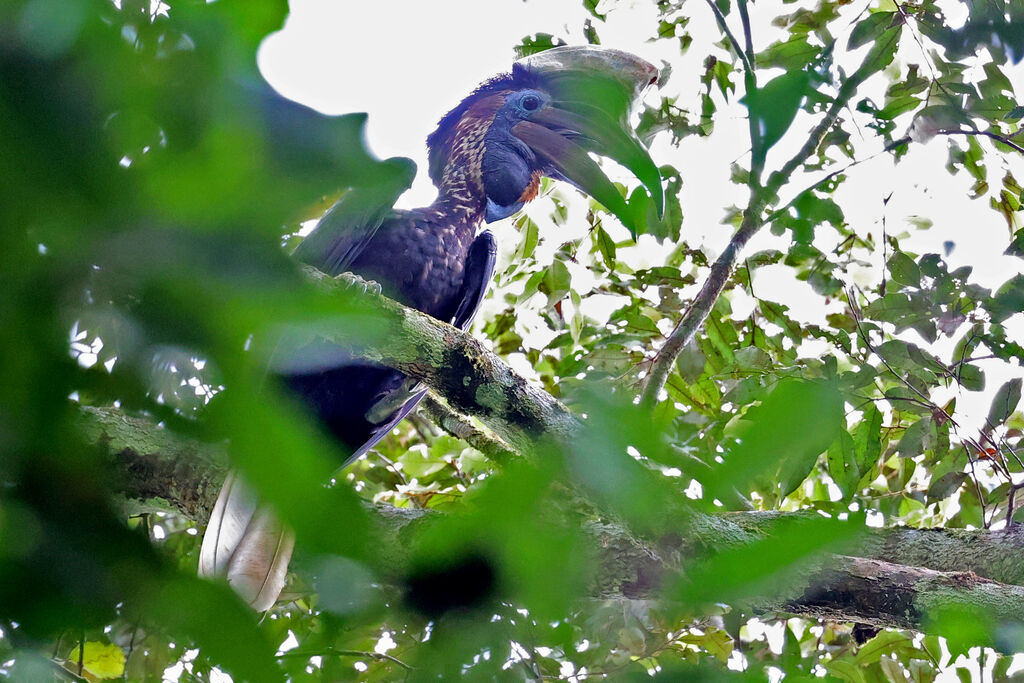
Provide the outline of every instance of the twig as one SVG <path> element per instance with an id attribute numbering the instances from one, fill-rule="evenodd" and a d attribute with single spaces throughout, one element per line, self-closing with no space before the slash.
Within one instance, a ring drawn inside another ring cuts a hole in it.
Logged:
<path id="1" fill-rule="evenodd" d="M 999 134 L 989 131 L 965 129 L 941 129 L 936 131 L 936 135 L 954 135 L 977 136 L 984 136 L 999 142 L 1011 148 L 1020 153 L 1024 154 L 1024 147 L 1013 142 L 1008 138 Z"/>
<path id="2" fill-rule="evenodd" d="M 742 45 L 736 38 L 726 23 L 725 18 L 721 11 L 713 0 L 706 0 L 714 15 L 718 24 L 726 35 L 732 46 L 734 52 L 743 64 L 744 68 L 747 72 L 752 72 L 753 68 L 751 61 L 749 61 Z"/>
<path id="3" fill-rule="evenodd" d="M 950 424 L 955 434 L 959 436 L 962 442 L 971 447 L 980 453 L 984 452 L 982 445 L 972 438 L 961 436 L 959 432 L 959 426 L 955 419 L 944 409 L 933 402 L 930 398 L 897 372 L 875 348 L 868 338 L 862 327 L 862 314 L 857 304 L 854 290 L 851 288 L 847 290 L 847 298 L 858 334 L 867 350 L 879 358 L 888 371 L 908 389 L 919 396 L 922 403 L 933 413 L 940 413 Z M 987 518 L 987 509 L 984 497 L 984 492 L 978 479 L 975 467 L 978 458 L 973 457 L 969 448 L 965 448 L 971 470 L 971 480 L 975 487 L 985 528 L 989 528 L 990 522 Z"/>
<path id="4" fill-rule="evenodd" d="M 744 74 L 744 83 L 745 93 L 752 108 L 758 93 L 758 88 L 755 71 L 756 63 L 753 50 L 752 36 L 747 4 L 747 0 L 739 0 L 738 4 L 744 35 L 747 67 Z M 767 151 L 764 146 L 761 130 L 760 123 L 756 118 L 748 113 L 748 132 L 751 143 L 751 167 L 748 182 L 752 194 L 756 193 L 760 185 Z M 763 108 L 766 103 L 759 101 L 757 109 Z"/>
<path id="5" fill-rule="evenodd" d="M 682 350 L 693 338 L 697 331 L 706 319 L 725 286 L 740 251 L 764 223 L 752 217 L 752 211 L 748 208 L 740 228 L 712 266 L 703 286 L 652 362 L 651 371 L 647 378 L 642 400 L 645 406 L 652 407 L 656 404 L 675 362 Z"/>
<path id="6" fill-rule="evenodd" d="M 476 427 L 467 419 L 439 401 L 434 394 L 428 393 L 419 408 L 438 426 L 452 436 L 464 441 L 491 460 L 499 464 L 504 464 L 517 457 L 517 453 L 509 448 L 504 442 Z"/>

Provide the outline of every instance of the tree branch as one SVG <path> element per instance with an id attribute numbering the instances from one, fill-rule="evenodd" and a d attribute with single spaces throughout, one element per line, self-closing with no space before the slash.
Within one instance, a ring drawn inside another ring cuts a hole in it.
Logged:
<path id="1" fill-rule="evenodd" d="M 980 136 L 987 137 L 1009 147 L 1018 152 L 1024 154 L 1024 148 L 1006 137 L 1002 135 L 989 131 L 962 129 L 942 129 L 934 132 L 937 135 L 944 135 L 949 136 L 953 135 L 976 136 Z"/>
<path id="2" fill-rule="evenodd" d="M 726 22 L 724 15 L 713 0 L 706 0 L 719 26 L 729 41 L 732 47 L 734 52 L 743 64 L 745 71 L 749 72 L 753 72 L 753 64 L 742 44 L 738 41 Z"/>
<path id="3" fill-rule="evenodd" d="M 740 607 L 758 614 L 783 613 L 904 628 L 925 629 L 927 616 L 939 608 L 957 606 L 988 615 L 994 620 L 1020 623 L 1024 617 L 1024 565 L 1018 561 L 1024 551 L 1024 527 L 1010 531 L 915 529 L 900 528 L 866 530 L 856 551 L 861 557 L 831 556 L 819 562 L 820 569 L 790 580 L 784 594 L 760 596 Z M 118 492 L 139 509 L 173 509 L 202 524 L 209 515 L 224 470 L 222 449 L 175 435 L 144 418 L 131 418 L 116 409 L 82 408 L 82 432 L 107 455 Z M 807 513 L 732 512 L 719 515 L 694 514 L 664 548 L 644 544 L 618 525 L 592 522 L 583 525 L 598 558 L 591 590 L 592 597 L 645 599 L 658 596 L 668 581 L 680 576 L 680 568 L 712 553 L 735 548 L 772 535 L 777 524 Z M 409 527 L 438 513 L 378 505 L 371 507 L 377 520 L 383 568 L 400 577 L 407 558 Z"/>
<path id="4" fill-rule="evenodd" d="M 764 187 L 752 185 L 752 194 L 740 227 L 714 264 L 700 291 L 653 360 L 645 385 L 642 399 L 645 406 L 652 407 L 656 404 L 679 355 L 703 324 L 728 281 L 729 277 L 743 247 L 766 223 L 762 216 L 767 205 L 775 201 L 778 190 L 788 181 L 791 174 L 813 154 L 863 81 L 870 75 L 863 65 L 844 82 L 822 119 L 812 130 L 803 146 L 777 171 L 772 173 Z"/>
<path id="5" fill-rule="evenodd" d="M 420 406 L 421 410 L 437 425 L 447 433 L 464 441 L 482 453 L 489 459 L 499 464 L 505 464 L 519 455 L 507 447 L 502 441 L 479 429 L 468 420 L 442 403 L 432 394 L 428 393 Z"/>
<path id="6" fill-rule="evenodd" d="M 316 269 L 306 266 L 306 274 L 321 286 L 337 291 L 354 303 L 356 312 L 363 312 L 381 322 L 385 329 L 381 334 L 369 334 L 358 325 L 340 324 L 318 327 L 315 334 L 350 350 L 356 355 L 398 370 L 428 385 L 445 399 L 455 410 L 478 418 L 518 453 L 531 453 L 542 447 L 566 448 L 579 432 L 580 422 L 567 408 L 548 393 L 531 385 L 502 360 L 470 335 L 436 319 L 380 295 L 354 292 Z"/>

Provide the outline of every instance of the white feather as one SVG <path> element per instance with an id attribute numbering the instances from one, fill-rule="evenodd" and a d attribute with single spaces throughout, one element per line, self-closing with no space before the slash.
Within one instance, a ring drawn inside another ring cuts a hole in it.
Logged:
<path id="1" fill-rule="evenodd" d="M 267 507 L 258 504 L 256 495 L 242 482 L 236 472 L 231 472 L 226 479 L 216 502 L 201 546 L 198 573 L 207 578 L 224 576 L 240 596 L 258 611 L 270 609 L 283 589 L 294 544 L 294 535 L 281 524 Z"/>

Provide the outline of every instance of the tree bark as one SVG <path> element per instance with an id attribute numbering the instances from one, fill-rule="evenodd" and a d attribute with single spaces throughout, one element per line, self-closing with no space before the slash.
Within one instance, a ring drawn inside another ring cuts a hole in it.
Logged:
<path id="1" fill-rule="evenodd" d="M 383 296 L 346 290 L 332 278 L 309 266 L 304 268 L 308 276 L 322 287 L 336 290 L 354 304 L 356 311 L 376 318 L 386 328 L 376 334 L 369 334 L 354 324 L 317 328 L 317 335 L 338 344 L 367 359 L 396 369 L 425 383 L 444 398 L 454 410 L 477 417 L 518 453 L 532 453 L 546 447 L 565 448 L 579 435 L 581 423 L 563 404 L 546 392 L 533 386 L 511 369 L 505 362 L 470 335 L 418 311 L 403 306 Z"/>
<path id="2" fill-rule="evenodd" d="M 936 609 L 958 607 L 1001 623 L 1023 623 L 1024 615 L 1024 530 L 1017 527 L 1009 531 L 892 528 L 866 530 L 856 549 L 858 557 L 829 555 L 802 576 L 792 576 L 781 593 L 759 596 L 739 606 L 755 614 L 790 614 L 834 620 L 863 622 L 877 626 L 922 629 Z M 106 455 L 117 491 L 134 509 L 173 510 L 202 525 L 206 522 L 225 472 L 223 448 L 176 435 L 147 419 L 128 416 L 116 409 L 82 408 L 82 433 Z M 806 513 L 729 512 L 718 515 L 694 515 L 667 547 L 659 548 L 642 542 L 616 524 L 591 523 L 584 527 L 599 555 L 591 592 L 594 597 L 641 599 L 658 597 L 666 583 L 686 573 L 686 567 L 706 556 L 770 536 L 778 522 Z M 393 575 L 400 577 L 407 557 L 408 528 L 435 513 L 374 504 L 382 558 Z"/>

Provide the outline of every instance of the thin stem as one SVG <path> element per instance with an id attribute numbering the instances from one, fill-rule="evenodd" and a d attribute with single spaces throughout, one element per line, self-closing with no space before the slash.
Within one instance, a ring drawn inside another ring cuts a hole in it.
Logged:
<path id="1" fill-rule="evenodd" d="M 750 115 L 748 109 L 748 132 L 751 143 L 751 164 L 750 175 L 748 184 L 753 194 L 760 187 L 767 150 L 765 149 L 761 131 L 761 125 L 758 119 Z M 755 70 L 756 64 L 753 49 L 752 36 L 747 4 L 747 0 L 739 0 L 738 5 L 744 32 L 746 63 L 747 67 L 744 74 L 744 86 L 748 100 L 753 104 L 758 92 Z M 766 105 L 762 101 L 756 109 L 761 109 Z"/>
<path id="2" fill-rule="evenodd" d="M 654 406 L 682 349 L 691 341 L 699 328 L 703 324 L 724 288 L 740 251 L 763 224 L 759 219 L 754 216 L 753 207 L 760 213 L 761 208 L 759 203 L 746 211 L 740 228 L 712 266 L 710 272 L 701 289 L 653 361 L 650 374 L 647 379 L 642 400 L 644 405 L 650 407 Z"/>
<path id="3" fill-rule="evenodd" d="M 733 48 L 734 52 L 743 64 L 745 71 L 749 72 L 753 72 L 753 65 L 748 59 L 743 47 L 726 23 L 724 15 L 713 0 L 706 0 L 714 15 L 719 26 L 725 34 Z"/>
<path id="4" fill-rule="evenodd" d="M 1002 135 L 988 131 L 964 129 L 943 129 L 936 131 L 936 135 L 952 135 L 981 136 L 990 138 L 1011 148 L 1020 153 L 1024 154 L 1024 147 L 1013 142 L 1008 138 Z"/>

